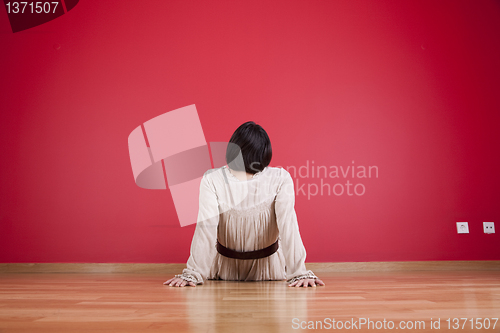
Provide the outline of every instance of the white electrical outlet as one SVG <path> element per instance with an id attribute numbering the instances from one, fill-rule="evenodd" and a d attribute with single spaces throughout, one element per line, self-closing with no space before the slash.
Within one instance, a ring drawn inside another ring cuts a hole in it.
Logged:
<path id="1" fill-rule="evenodd" d="M 495 233 L 494 222 L 483 222 L 483 227 L 484 233 L 489 234 Z"/>
<path id="2" fill-rule="evenodd" d="M 460 234 L 465 233 L 469 233 L 468 222 L 456 222 L 457 228 L 457 232 Z"/>

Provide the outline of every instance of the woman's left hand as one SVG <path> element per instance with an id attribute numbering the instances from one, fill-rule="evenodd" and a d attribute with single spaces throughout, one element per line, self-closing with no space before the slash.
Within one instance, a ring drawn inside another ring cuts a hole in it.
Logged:
<path id="1" fill-rule="evenodd" d="M 311 286 L 312 287 L 316 287 L 316 285 L 325 286 L 325 284 L 322 280 L 318 279 L 301 279 L 289 284 L 289 287 L 307 287 Z"/>

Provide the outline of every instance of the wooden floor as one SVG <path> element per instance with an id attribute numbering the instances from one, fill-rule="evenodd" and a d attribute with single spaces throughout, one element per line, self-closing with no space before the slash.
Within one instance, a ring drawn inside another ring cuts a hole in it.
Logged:
<path id="1" fill-rule="evenodd" d="M 327 286 L 312 288 L 290 288 L 283 282 L 238 282 L 208 281 L 204 286 L 177 288 L 161 285 L 169 276 L 154 274 L 124 274 L 6 273 L 0 274 L 0 332 L 163 332 L 297 332 L 299 327 L 319 328 L 329 329 L 333 318 L 336 325 L 356 325 L 351 329 L 336 329 L 343 332 L 391 331 L 382 327 L 384 318 L 389 327 L 393 321 L 395 331 L 401 322 L 419 332 L 453 331 L 468 332 L 486 331 L 500 332 L 500 323 L 492 318 L 500 318 L 500 271 L 421 271 L 415 272 L 318 273 Z M 440 329 L 431 329 L 431 317 L 434 324 L 440 318 Z M 484 318 L 489 318 L 490 329 L 476 329 L 488 323 Z M 452 318 L 458 318 L 460 327 L 456 330 L 457 325 Z M 452 326 L 448 330 L 448 317 Z M 368 327 L 368 320 L 374 323 Z M 464 319 L 468 319 L 463 328 Z M 360 326 L 364 319 L 366 324 Z"/>

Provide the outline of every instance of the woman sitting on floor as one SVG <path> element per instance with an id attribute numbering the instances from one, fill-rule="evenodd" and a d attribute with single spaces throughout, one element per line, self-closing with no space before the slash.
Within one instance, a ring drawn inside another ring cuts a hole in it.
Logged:
<path id="1" fill-rule="evenodd" d="M 283 168 L 269 167 L 272 155 L 271 143 L 267 134 L 263 128 L 253 122 L 245 122 L 232 135 L 226 153 L 227 166 L 207 171 L 201 179 L 198 220 L 191 246 L 191 252 L 186 267 L 180 275 L 168 280 L 163 284 L 176 287 L 193 286 L 203 283 L 204 279 L 214 279 L 244 281 L 287 280 L 289 286 L 305 287 L 325 284 L 311 271 L 306 269 L 305 264 L 306 252 L 301 239 L 294 207 L 295 198 L 293 181 L 289 173 Z"/>

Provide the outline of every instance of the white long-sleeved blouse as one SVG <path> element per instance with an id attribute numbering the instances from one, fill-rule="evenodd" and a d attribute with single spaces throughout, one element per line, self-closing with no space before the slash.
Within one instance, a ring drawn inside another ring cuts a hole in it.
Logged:
<path id="1" fill-rule="evenodd" d="M 267 167 L 247 181 L 238 180 L 226 166 L 207 171 L 201 180 L 200 189 L 198 222 L 195 229 L 187 265 L 182 274 L 175 276 L 200 285 L 206 279 L 214 279 L 248 281 L 271 280 L 286 280 L 290 283 L 302 278 L 317 278 L 312 271 L 305 269 L 306 252 L 300 236 L 297 219 L 294 207 L 295 199 L 293 181 L 289 173 L 284 168 Z M 269 246 L 279 239 L 279 248 L 275 253 L 265 258 L 245 260 L 223 257 L 216 249 L 217 239 L 223 246 L 236 251 L 255 251 Z"/>

